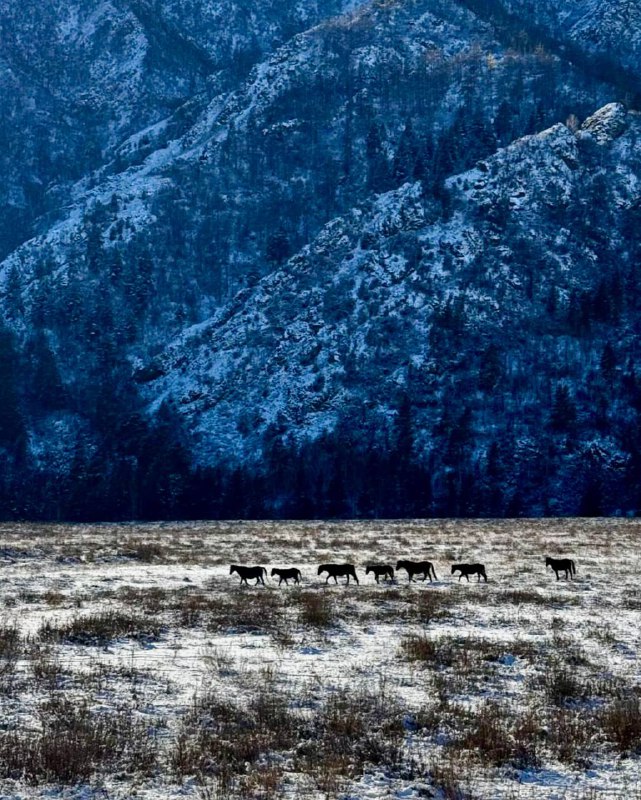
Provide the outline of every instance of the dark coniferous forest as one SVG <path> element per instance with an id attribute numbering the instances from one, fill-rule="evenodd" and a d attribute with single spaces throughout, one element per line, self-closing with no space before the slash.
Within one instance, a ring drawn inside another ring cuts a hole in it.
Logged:
<path id="1" fill-rule="evenodd" d="M 0 16 L 0 518 L 79 520 L 211 518 L 636 515 L 641 507 L 641 9 L 635 0 L 309 0 L 305 2 L 206 0 L 4 0 Z"/>

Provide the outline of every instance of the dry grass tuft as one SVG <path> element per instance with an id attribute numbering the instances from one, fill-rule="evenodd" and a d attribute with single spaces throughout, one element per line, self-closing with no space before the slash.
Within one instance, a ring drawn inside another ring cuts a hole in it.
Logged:
<path id="1" fill-rule="evenodd" d="M 638 696 L 634 696 L 623 699 L 618 699 L 605 707 L 597 716 L 598 721 L 608 741 L 612 743 L 620 753 L 641 753 L 641 702 Z"/>
<path id="2" fill-rule="evenodd" d="M 298 607 L 298 623 L 304 626 L 310 626 L 314 628 L 327 628 L 336 623 L 336 616 L 333 601 L 327 593 L 308 591 L 303 591 L 293 595 L 293 599 Z"/>

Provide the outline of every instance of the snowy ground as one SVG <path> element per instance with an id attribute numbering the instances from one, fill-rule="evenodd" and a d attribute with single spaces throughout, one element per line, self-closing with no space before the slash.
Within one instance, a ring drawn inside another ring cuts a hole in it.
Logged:
<path id="1" fill-rule="evenodd" d="M 292 523 L 202 523 L 117 526 L 0 525 L 0 601 L 4 608 L 0 636 L 0 798 L 324 798 L 641 798 L 641 607 L 639 523 L 633 520 L 563 520 L 555 521 Z M 378 585 L 363 570 L 368 561 L 396 564 L 398 558 L 433 560 L 438 581 L 410 586 L 403 571 L 393 585 Z M 301 567 L 303 587 L 240 587 L 229 563 Z M 315 567 L 329 561 L 356 563 L 360 586 L 325 586 Z M 488 584 L 459 582 L 449 574 L 451 563 L 477 560 L 486 564 Z M 579 571 L 574 581 L 558 581 L 544 566 L 545 555 L 574 557 Z"/>

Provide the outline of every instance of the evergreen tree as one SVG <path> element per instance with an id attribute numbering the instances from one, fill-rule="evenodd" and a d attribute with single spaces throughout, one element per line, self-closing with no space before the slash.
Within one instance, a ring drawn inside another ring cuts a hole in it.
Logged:
<path id="1" fill-rule="evenodd" d="M 412 120 L 408 120 L 399 141 L 394 158 L 392 170 L 393 181 L 396 186 L 415 179 L 415 173 L 419 156 L 419 149 L 411 121 Z"/>
<path id="2" fill-rule="evenodd" d="M 564 382 L 556 386 L 550 418 L 550 423 L 553 430 L 560 432 L 569 432 L 574 426 L 577 419 L 576 407 L 572 398 L 568 387 Z"/>
<path id="3" fill-rule="evenodd" d="M 381 193 L 387 191 L 390 187 L 390 173 L 389 166 L 383 143 L 383 132 L 381 127 L 378 123 L 373 122 L 369 129 L 367 136 L 366 143 L 367 183 L 367 188 L 376 193 Z"/>
<path id="4" fill-rule="evenodd" d="M 13 450 L 23 442 L 25 431 L 24 420 L 20 408 L 18 393 L 18 379 L 17 358 L 12 334 L 5 328 L 0 328 L 0 446 Z"/>

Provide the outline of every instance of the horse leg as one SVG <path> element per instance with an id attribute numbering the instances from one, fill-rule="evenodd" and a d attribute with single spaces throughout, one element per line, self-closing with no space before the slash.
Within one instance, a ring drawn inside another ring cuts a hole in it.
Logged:
<path id="1" fill-rule="evenodd" d="M 469 582 L 469 573 L 465 573 L 466 581 Z"/>

